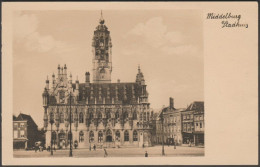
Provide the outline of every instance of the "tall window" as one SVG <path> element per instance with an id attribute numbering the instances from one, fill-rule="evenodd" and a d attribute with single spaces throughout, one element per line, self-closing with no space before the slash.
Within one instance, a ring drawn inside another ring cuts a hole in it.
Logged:
<path id="1" fill-rule="evenodd" d="M 82 112 L 80 112 L 79 117 L 79 123 L 84 123 L 84 117 Z"/>
<path id="2" fill-rule="evenodd" d="M 116 140 L 119 141 L 120 141 L 120 133 L 117 129 L 116 134 Z"/>
<path id="3" fill-rule="evenodd" d="M 93 114 L 94 113 L 90 112 L 89 117 L 89 119 L 92 119 L 93 118 Z"/>
<path id="4" fill-rule="evenodd" d="M 94 142 L 94 132 L 92 131 L 90 131 L 89 138 L 90 142 Z"/>
<path id="5" fill-rule="evenodd" d="M 102 115 L 99 111 L 98 116 L 98 118 L 101 119 L 102 117 Z"/>
<path id="6" fill-rule="evenodd" d="M 119 117 L 119 112 L 117 111 L 115 115 L 115 118 L 118 119 Z"/>
<path id="7" fill-rule="evenodd" d="M 128 114 L 125 110 L 124 115 L 124 119 L 127 119 L 128 118 Z"/>
<path id="8" fill-rule="evenodd" d="M 133 135 L 133 141 L 138 141 L 138 134 L 136 130 L 134 130 Z"/>
<path id="9" fill-rule="evenodd" d="M 124 133 L 124 141 L 129 141 L 129 132 L 126 130 Z"/>
<path id="10" fill-rule="evenodd" d="M 61 112 L 60 117 L 60 123 L 64 123 L 64 114 L 65 113 Z"/>
<path id="11" fill-rule="evenodd" d="M 98 134 L 98 141 L 99 143 L 103 141 L 103 135 L 102 131 L 99 131 Z"/>
<path id="12" fill-rule="evenodd" d="M 144 112 L 144 116 L 143 117 L 144 121 L 146 121 L 146 112 Z"/>
<path id="13" fill-rule="evenodd" d="M 84 140 L 84 133 L 85 132 L 81 131 L 79 133 L 79 142 L 83 142 Z"/>
<path id="14" fill-rule="evenodd" d="M 106 113 L 107 118 L 110 119 L 111 117 L 111 115 L 109 111 Z"/>
<path id="15" fill-rule="evenodd" d="M 137 115 L 136 111 L 134 111 L 133 116 L 133 120 L 137 120 Z"/>

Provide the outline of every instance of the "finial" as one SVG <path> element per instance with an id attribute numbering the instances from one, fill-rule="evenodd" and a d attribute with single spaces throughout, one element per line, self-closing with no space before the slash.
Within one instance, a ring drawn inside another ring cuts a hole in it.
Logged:
<path id="1" fill-rule="evenodd" d="M 104 22 L 102 11 L 102 10 L 101 11 L 100 24 L 104 24 L 105 20 Z"/>
<path id="2" fill-rule="evenodd" d="M 54 72 L 52 76 L 54 78 L 55 77 Z"/>
<path id="3" fill-rule="evenodd" d="M 58 69 L 60 69 L 60 64 L 58 64 Z"/>
<path id="4" fill-rule="evenodd" d="M 138 64 L 138 70 L 140 73 L 140 64 Z"/>

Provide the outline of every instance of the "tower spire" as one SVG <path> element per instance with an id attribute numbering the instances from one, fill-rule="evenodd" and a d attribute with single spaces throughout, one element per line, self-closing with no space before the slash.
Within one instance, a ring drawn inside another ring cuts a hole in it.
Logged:
<path id="1" fill-rule="evenodd" d="M 100 24 L 104 24 L 105 20 L 104 22 L 103 16 L 102 9 L 101 11 Z"/>

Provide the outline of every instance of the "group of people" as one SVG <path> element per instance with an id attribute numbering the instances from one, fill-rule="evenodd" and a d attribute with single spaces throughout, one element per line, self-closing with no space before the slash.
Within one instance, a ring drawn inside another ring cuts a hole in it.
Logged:
<path id="1" fill-rule="evenodd" d="M 94 143 L 93 150 L 96 151 L 96 145 Z M 89 150 L 91 151 L 92 148 L 90 144 Z"/>

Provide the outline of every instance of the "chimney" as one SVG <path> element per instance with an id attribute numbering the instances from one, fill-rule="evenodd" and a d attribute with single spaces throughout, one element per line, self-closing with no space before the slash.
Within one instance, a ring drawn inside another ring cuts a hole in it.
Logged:
<path id="1" fill-rule="evenodd" d="M 86 87 L 89 87 L 90 83 L 90 74 L 91 73 L 87 72 L 85 74 L 85 81 Z"/>
<path id="2" fill-rule="evenodd" d="M 170 104 L 170 109 L 173 109 L 174 107 L 174 100 L 171 96 L 169 99 L 169 104 L 170 102 L 169 106 Z"/>

